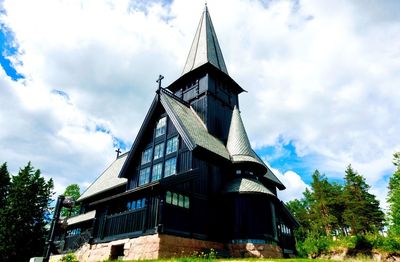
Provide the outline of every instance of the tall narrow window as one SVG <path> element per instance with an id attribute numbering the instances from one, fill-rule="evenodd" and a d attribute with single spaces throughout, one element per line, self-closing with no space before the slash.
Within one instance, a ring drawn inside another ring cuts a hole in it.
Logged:
<path id="1" fill-rule="evenodd" d="M 144 150 L 142 154 L 141 165 L 142 163 L 142 165 L 150 162 L 152 157 L 152 148 L 147 148 L 149 149 Z"/>
<path id="2" fill-rule="evenodd" d="M 154 160 L 158 159 L 162 157 L 163 157 L 164 147 L 164 143 L 159 143 L 161 144 L 157 144 L 154 149 Z"/>
<path id="3" fill-rule="evenodd" d="M 140 170 L 139 179 L 139 184 L 138 184 L 139 186 L 149 183 L 150 173 L 150 167 L 148 167 Z"/>
<path id="4" fill-rule="evenodd" d="M 178 145 L 178 137 L 176 136 L 174 137 L 169 139 L 167 142 L 166 154 L 169 154 L 177 151 Z"/>
<path id="5" fill-rule="evenodd" d="M 152 175 L 152 181 L 155 181 L 161 179 L 162 171 L 162 163 L 158 163 L 160 164 L 157 164 L 153 166 Z"/>
<path id="6" fill-rule="evenodd" d="M 157 123 L 156 129 L 156 133 L 155 136 L 158 137 L 164 134 L 165 134 L 166 130 L 166 117 L 164 117 L 160 119 Z"/>
<path id="7" fill-rule="evenodd" d="M 172 175 L 176 173 L 176 156 L 165 161 L 165 166 L 164 177 L 167 177 Z"/>

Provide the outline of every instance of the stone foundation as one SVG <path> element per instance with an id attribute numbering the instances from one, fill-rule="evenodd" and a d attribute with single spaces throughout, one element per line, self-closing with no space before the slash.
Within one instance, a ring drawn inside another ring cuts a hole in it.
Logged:
<path id="1" fill-rule="evenodd" d="M 86 244 L 74 253 L 79 261 L 100 261 L 109 259 L 117 249 L 122 253 L 120 259 L 127 260 L 135 260 L 152 259 L 176 257 L 189 257 L 197 253 L 207 250 L 213 249 L 217 252 L 221 252 L 230 257 L 253 257 L 282 258 L 282 251 L 279 247 L 267 244 L 225 244 L 217 242 L 208 241 L 186 238 L 163 234 L 156 234 L 152 235 L 144 236 L 130 239 L 128 238 L 105 243 L 94 244 L 92 245 Z M 50 262 L 58 262 L 62 256 L 58 255 L 51 257 Z"/>

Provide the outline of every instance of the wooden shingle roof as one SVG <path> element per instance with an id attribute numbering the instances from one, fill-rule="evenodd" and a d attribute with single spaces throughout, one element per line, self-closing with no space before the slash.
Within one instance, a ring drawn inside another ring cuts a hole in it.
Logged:
<path id="1" fill-rule="evenodd" d="M 270 190 L 265 187 L 262 183 L 255 179 L 245 178 L 237 178 L 227 183 L 223 190 L 223 193 L 254 193 L 265 194 L 275 196 Z"/>
<path id="2" fill-rule="evenodd" d="M 127 159 L 128 153 L 124 153 L 117 158 L 94 182 L 84 191 L 77 201 L 81 201 L 88 198 L 98 194 L 125 184 L 127 183 L 127 178 L 119 178 L 118 176 L 125 161 Z"/>

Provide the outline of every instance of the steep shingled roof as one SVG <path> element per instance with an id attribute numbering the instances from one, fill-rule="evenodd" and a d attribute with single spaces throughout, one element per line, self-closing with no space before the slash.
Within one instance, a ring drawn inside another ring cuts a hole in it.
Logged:
<path id="1" fill-rule="evenodd" d="M 218 139 L 210 134 L 203 123 L 200 118 L 194 110 L 190 107 L 179 101 L 171 95 L 168 94 L 164 91 L 160 93 L 161 102 L 165 109 L 168 115 L 171 119 L 178 131 L 189 148 L 193 150 L 197 146 L 201 147 L 218 155 L 228 160 L 230 160 L 229 154 L 226 148 L 222 142 Z"/>
<path id="2" fill-rule="evenodd" d="M 266 194 L 270 195 L 275 196 L 272 192 L 265 187 L 262 183 L 257 180 L 248 178 L 237 178 L 227 183 L 223 190 L 223 193 L 257 193 Z"/>
<path id="3" fill-rule="evenodd" d="M 211 18 L 206 5 L 201 17 L 190 51 L 186 61 L 182 75 L 183 75 L 207 63 L 211 64 L 225 73 L 228 74 L 228 72 L 224 60 L 213 25 L 211 19 Z"/>
<path id="4" fill-rule="evenodd" d="M 252 162 L 257 164 L 262 167 L 266 172 L 267 170 L 265 165 L 263 162 L 257 155 L 251 147 L 245 128 L 240 115 L 240 112 L 235 105 L 232 115 L 231 123 L 228 136 L 227 144 L 226 146 L 231 156 L 234 163 L 247 162 Z"/>
<path id="5" fill-rule="evenodd" d="M 123 165 L 128 155 L 128 152 L 121 155 L 101 174 L 83 193 L 78 199 L 77 201 L 81 201 L 88 198 L 103 192 L 117 187 L 123 185 L 127 183 L 127 178 L 119 178 L 118 176 Z"/>
<path id="6" fill-rule="evenodd" d="M 255 152 L 252 148 L 249 140 L 243 123 L 238 109 L 236 105 L 232 113 L 232 118 L 228 136 L 227 144 L 226 146 L 230 154 L 233 163 L 239 163 L 250 162 L 255 164 L 262 168 L 265 172 L 264 177 L 276 183 L 279 189 L 285 189 L 285 186 L 281 182 L 265 164 Z"/>

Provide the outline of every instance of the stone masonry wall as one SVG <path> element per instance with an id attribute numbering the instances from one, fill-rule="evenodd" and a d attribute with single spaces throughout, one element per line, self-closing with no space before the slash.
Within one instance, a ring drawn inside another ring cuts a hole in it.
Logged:
<path id="1" fill-rule="evenodd" d="M 86 261 L 90 262 L 106 260 L 110 258 L 113 246 L 119 246 L 123 245 L 123 260 L 138 260 L 177 257 L 186 257 L 191 256 L 197 252 L 213 249 L 218 252 L 222 251 L 226 255 L 233 257 L 254 257 L 277 258 L 282 257 L 282 252 L 279 247 L 266 244 L 225 244 L 217 242 L 208 241 L 186 238 L 163 234 L 156 234 L 129 239 L 123 239 L 106 243 L 93 244 L 93 245 L 86 244 L 74 253 L 79 261 Z M 51 257 L 51 262 L 57 262 L 62 256 L 59 255 Z"/>

